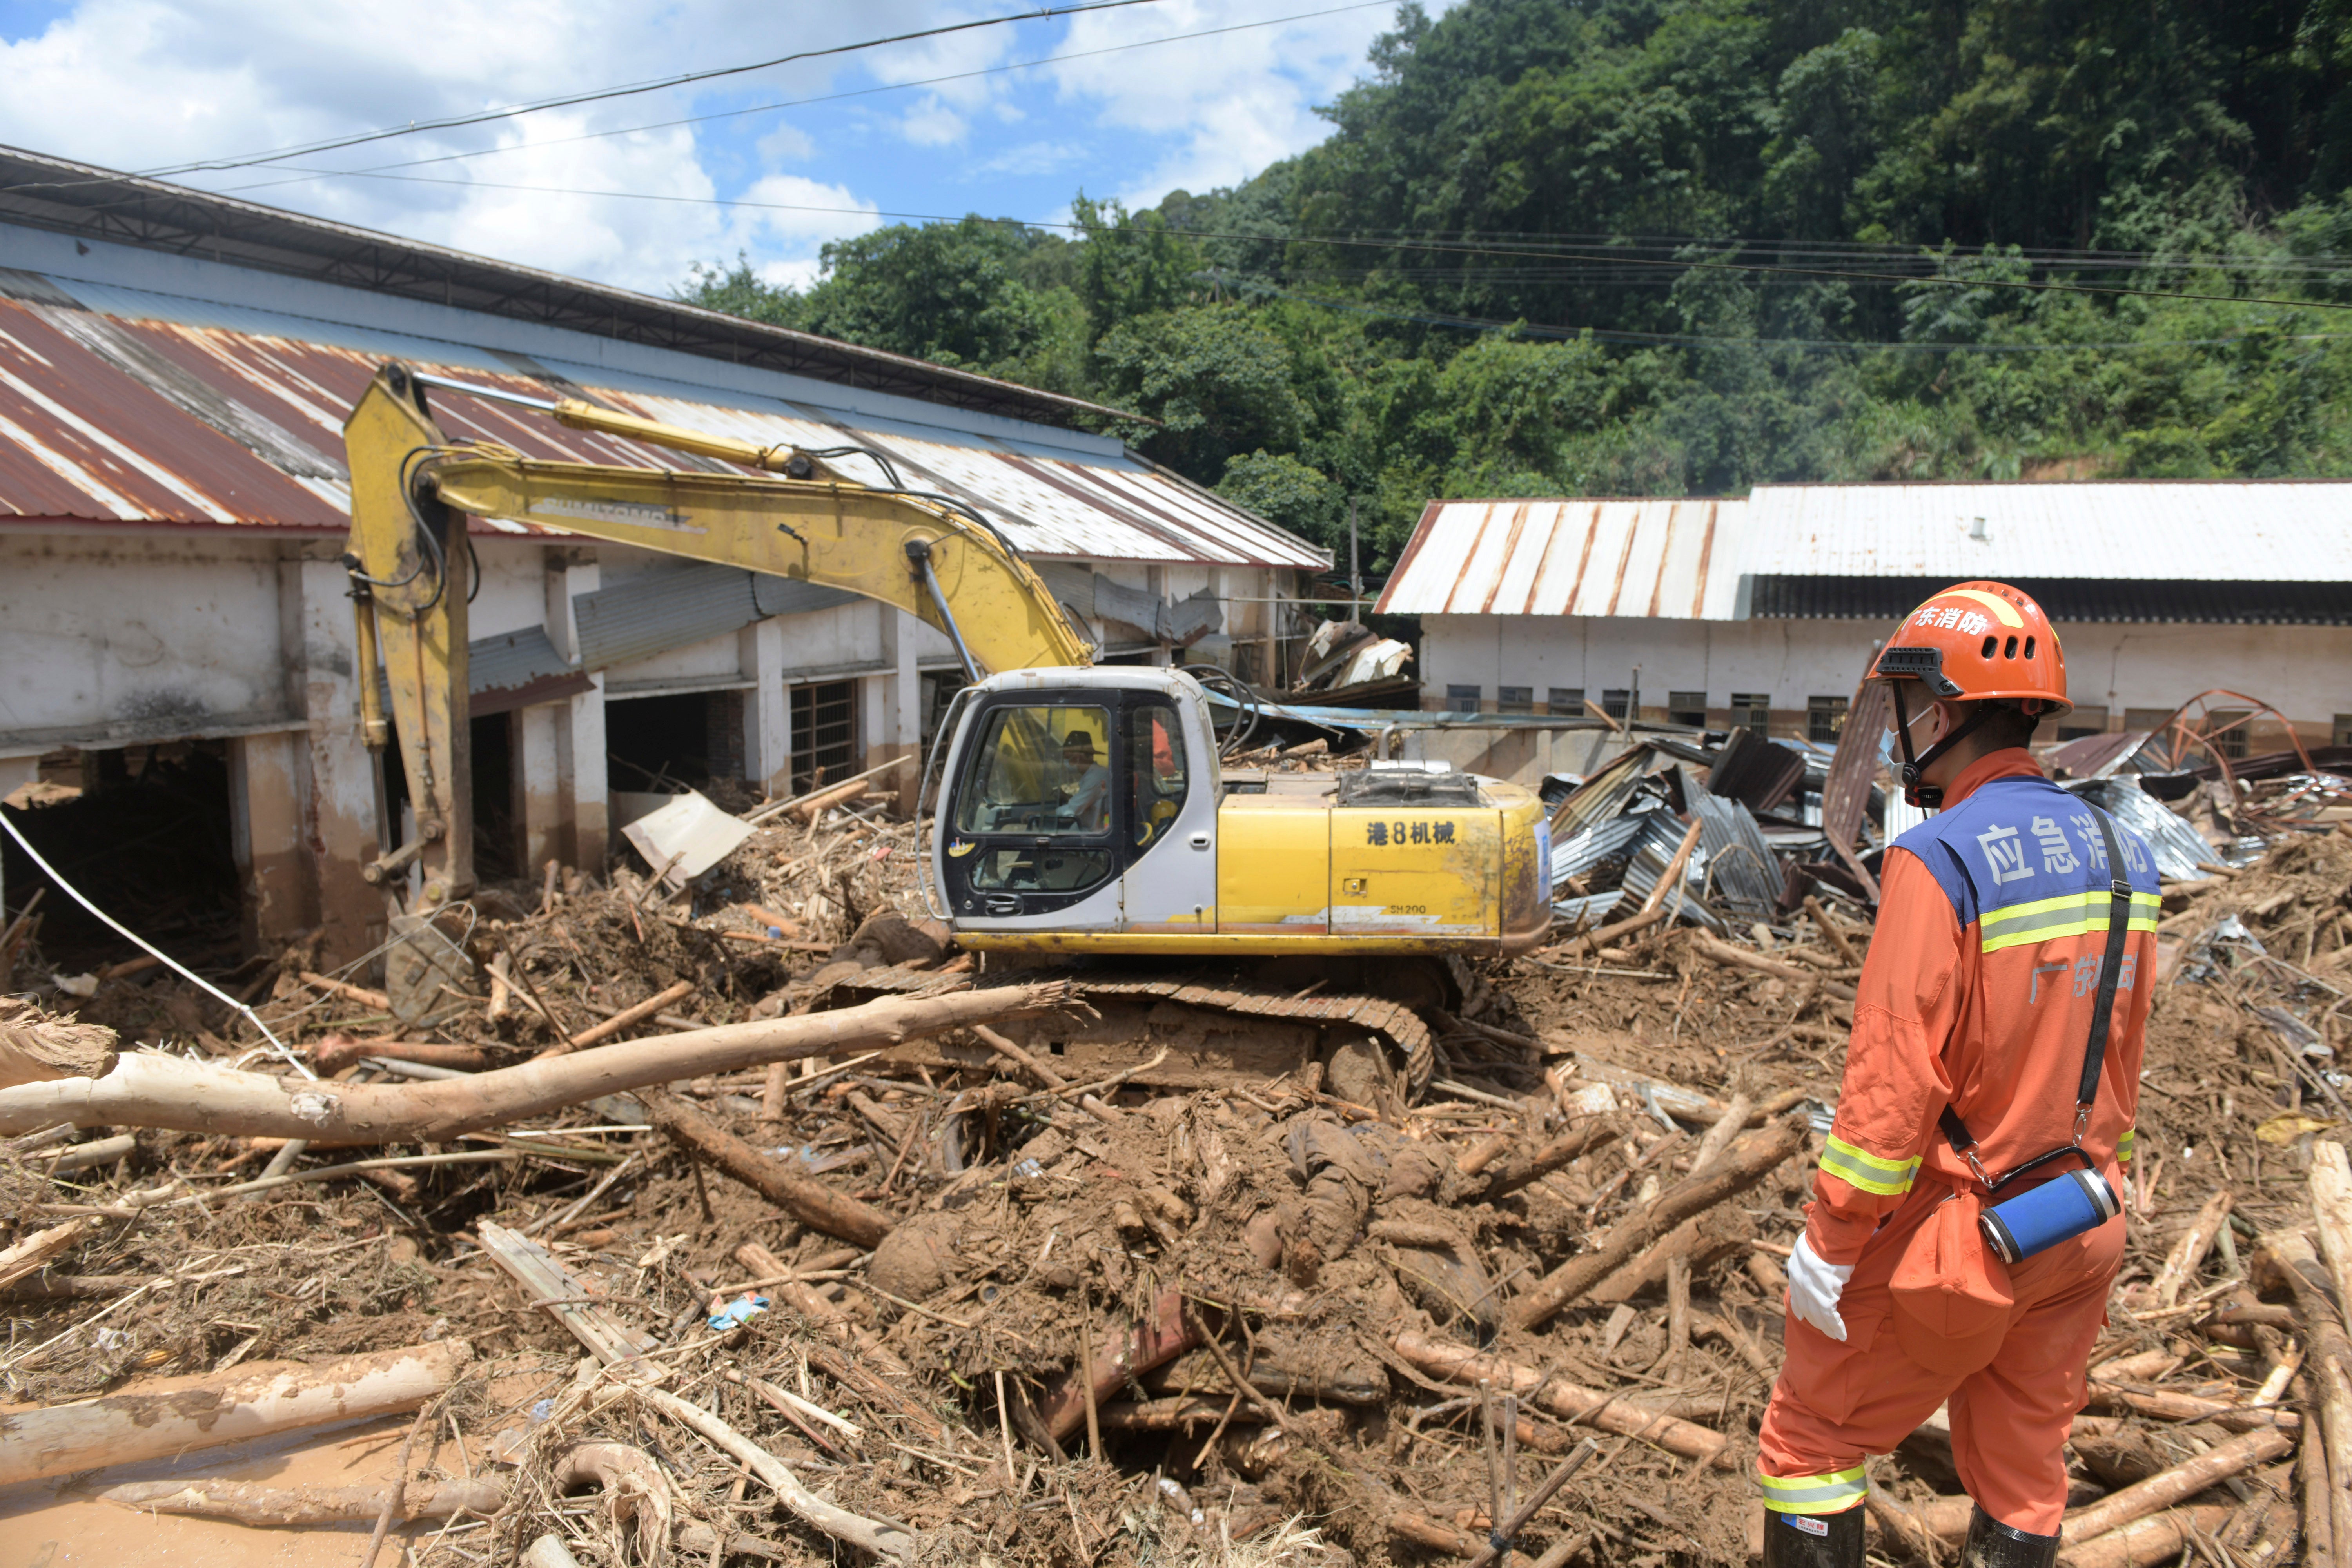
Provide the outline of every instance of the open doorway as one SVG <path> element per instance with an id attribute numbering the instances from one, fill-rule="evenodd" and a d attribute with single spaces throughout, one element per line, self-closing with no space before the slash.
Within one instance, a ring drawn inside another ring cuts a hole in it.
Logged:
<path id="1" fill-rule="evenodd" d="M 107 750 L 62 749 L 42 757 L 37 779 L 0 809 L 59 875 L 103 910 L 186 964 L 226 969 L 242 960 L 241 891 L 234 851 L 227 742 L 199 740 Z M 92 916 L 39 870 L 9 837 L 0 836 L 0 889 L 5 889 L 4 928 L 38 891 L 37 923 L 20 942 L 19 956 L 36 956 L 47 970 L 71 974 L 137 959 L 141 951 Z"/>

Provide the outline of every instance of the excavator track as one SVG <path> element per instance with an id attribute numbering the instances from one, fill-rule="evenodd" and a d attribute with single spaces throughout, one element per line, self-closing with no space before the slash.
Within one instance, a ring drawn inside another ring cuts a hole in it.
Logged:
<path id="1" fill-rule="evenodd" d="M 1178 1089 L 1229 1086 L 1238 1081 L 1297 1072 L 1369 1039 L 1381 1048 L 1408 1101 L 1418 1097 L 1433 1076 L 1435 1056 L 1432 1028 L 1411 1005 L 1381 996 L 1196 968 L 1188 973 L 1144 973 L 1123 969 L 1055 970 L 1056 976 L 1071 981 L 1094 1016 L 1074 1014 L 1006 1024 L 1001 1031 L 1074 1083 L 1090 1082 L 1133 1071 L 1132 1083 Z M 942 977 L 923 970 L 877 967 L 844 979 L 814 1005 L 827 1009 L 938 987 Z M 925 1039 L 892 1048 L 887 1060 L 943 1068 L 989 1065 L 997 1059 L 985 1046 L 950 1039 Z M 983 986 L 1020 984 L 1034 973 L 1009 967 L 977 980 Z"/>

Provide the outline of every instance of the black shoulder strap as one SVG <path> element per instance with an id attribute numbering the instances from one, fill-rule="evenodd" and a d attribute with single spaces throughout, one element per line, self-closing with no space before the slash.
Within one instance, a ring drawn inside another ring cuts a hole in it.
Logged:
<path id="1" fill-rule="evenodd" d="M 2079 1145 L 2098 1087 L 2111 1026 L 2113 1010 L 2128 931 L 2133 889 L 2124 868 L 2119 843 L 2107 815 L 2095 806 L 2088 806 L 2101 834 L 2110 883 L 2110 902 L 2106 939 L 2077 1095 L 2075 1143 Z M 1989 1188 L 2002 1184 L 1987 1177 L 1975 1154 L 1976 1141 L 1948 1102 L 1938 1114 L 1938 1127 L 1956 1152 L 1966 1161 Z"/>

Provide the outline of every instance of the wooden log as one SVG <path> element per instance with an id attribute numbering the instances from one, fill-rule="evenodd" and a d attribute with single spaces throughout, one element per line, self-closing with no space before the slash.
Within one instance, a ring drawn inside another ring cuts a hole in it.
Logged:
<path id="1" fill-rule="evenodd" d="M 775 1280 L 771 1288 L 774 1296 L 834 1342 L 856 1352 L 862 1362 L 889 1377 L 911 1380 L 913 1374 L 903 1361 L 875 1336 L 854 1322 L 846 1312 L 804 1280 L 796 1278 L 772 1251 L 761 1244 L 748 1242 L 736 1248 L 735 1258 L 757 1278 Z"/>
<path id="2" fill-rule="evenodd" d="M 862 798 L 868 791 L 868 781 L 863 778 L 854 778 L 840 784 L 810 795 L 786 808 L 783 814 L 803 822 L 812 822 L 824 810 L 851 804 Z"/>
<path id="3" fill-rule="evenodd" d="M 208 1479 L 125 1483 L 96 1492 L 98 1500 L 134 1510 L 223 1519 L 251 1526 L 268 1527 L 373 1521 L 386 1502 L 386 1489 L 380 1486 L 313 1486 L 271 1487 L 260 1482 Z M 464 1511 L 489 1518 L 505 1505 L 506 1487 L 494 1477 L 409 1485 L 394 1517 L 401 1520 L 445 1519 Z"/>
<path id="4" fill-rule="evenodd" d="M 1628 1301 L 1642 1291 L 1664 1281 L 1670 1262 L 1684 1261 L 1696 1270 L 1752 1244 L 1756 1224 L 1745 1209 L 1720 1204 L 1705 1214 L 1681 1223 L 1658 1242 L 1597 1283 L 1584 1298 L 1591 1303 L 1607 1305 Z"/>
<path id="5" fill-rule="evenodd" d="M 79 1403 L 0 1414 L 0 1486 L 236 1443 L 283 1431 L 409 1411 L 444 1392 L 473 1353 L 467 1341 L 448 1340 L 308 1365 L 265 1364 L 195 1380 L 163 1394 L 128 1391 Z"/>
<path id="6" fill-rule="evenodd" d="M 893 1562 L 904 1563 L 913 1561 L 917 1542 L 904 1528 L 860 1516 L 812 1493 L 782 1462 L 710 1412 L 664 1390 L 640 1385 L 631 1388 L 628 1395 L 699 1434 L 734 1458 L 772 1489 L 788 1510 L 807 1523 L 835 1538 Z"/>
<path id="7" fill-rule="evenodd" d="M 1802 1145 L 1808 1125 L 1801 1117 L 1796 1116 L 1739 1139 L 1710 1169 L 1696 1173 L 1611 1228 L 1592 1252 L 1575 1257 L 1543 1279 L 1513 1303 L 1512 1321 L 1519 1329 L 1534 1329 L 1682 1222 L 1759 1183 Z"/>
<path id="8" fill-rule="evenodd" d="M 1670 906 L 1667 900 L 1681 879 L 1701 836 L 1705 820 L 1695 814 L 1676 850 L 1647 896 L 1643 906 L 1643 911 L 1678 907 L 1682 900 L 1678 899 Z"/>
<path id="9" fill-rule="evenodd" d="M 2181 1292 L 2200 1269 L 2231 1209 L 2232 1195 L 2229 1188 L 2221 1188 L 2210 1197 L 2176 1243 L 2149 1289 L 2158 1310 L 2177 1306 Z M 2314 1183 L 2316 1188 L 2318 1171 L 2315 1165 Z"/>
<path id="10" fill-rule="evenodd" d="M 38 1231 L 0 1252 L 0 1287 L 7 1286 L 42 1270 L 99 1228 L 99 1220 L 85 1217 L 69 1220 L 61 1225 Z"/>
<path id="11" fill-rule="evenodd" d="M 1816 895 L 1808 893 L 1802 900 L 1803 908 L 1828 942 L 1837 952 L 1843 963 L 1849 966 L 1860 966 L 1864 957 L 1853 946 L 1843 927 L 1832 918 Z"/>
<path id="12" fill-rule="evenodd" d="M 2207 1505 L 2181 1509 L 2135 1521 L 2124 1528 L 2072 1546 L 2063 1546 L 2058 1560 L 2061 1568 L 2147 1568 L 2179 1558 L 2191 1544 L 2191 1531 L 2209 1535 L 2224 1525 L 2235 1510 L 2234 1505 Z"/>
<path id="13" fill-rule="evenodd" d="M 1752 1098 L 1743 1092 L 1736 1093 L 1723 1113 L 1708 1130 L 1693 1153 L 1691 1170 L 1695 1173 L 1704 1171 L 1729 1144 L 1733 1138 L 1748 1126 L 1754 1106 Z"/>
<path id="14" fill-rule="evenodd" d="M 116 1060 L 116 1032 L 104 1026 L 53 1017 L 29 1002 L 0 997 L 0 1087 L 74 1078 L 98 1078 L 113 1069 Z"/>
<path id="15" fill-rule="evenodd" d="M 2303 1376 L 2309 1382 L 2317 1405 L 2319 1447 L 2323 1452 L 2328 1534 L 2339 1565 L 2352 1550 L 2352 1345 L 2330 1293 L 2331 1279 L 2308 1238 L 2301 1230 L 2286 1229 L 2266 1233 L 2257 1244 L 2254 1273 L 2280 1276 L 2291 1293 L 2301 1319 L 2305 1357 Z M 2315 1142 L 2314 1175 L 2321 1170 L 2320 1144 Z"/>
<path id="16" fill-rule="evenodd" d="M 1165 1432 L 1217 1425 L 1226 1415 L 1231 1399 L 1188 1394 L 1144 1401 L 1118 1401 L 1098 1406 L 1098 1425 L 1107 1431 Z"/>
<path id="17" fill-rule="evenodd" d="M 1672 911 L 1665 907 L 1649 908 L 1628 918 L 1581 934 L 1556 947 L 1545 950 L 1538 956 L 1554 961 L 1570 959 L 1585 952 L 1596 952 L 1618 940 L 1646 929 L 1667 919 Z"/>
<path id="18" fill-rule="evenodd" d="M 1159 1294 L 1148 1317 L 1121 1332 L 1114 1332 L 1094 1346 L 1090 1363 L 1091 1389 L 1076 1368 L 1046 1392 L 1039 1416 L 1056 1444 L 1070 1437 L 1085 1424 L 1089 1399 L 1098 1406 L 1130 1380 L 1193 1349 L 1200 1342 L 1185 1313 L 1181 1289 L 1169 1287 Z"/>
<path id="19" fill-rule="evenodd" d="M 1842 1000 L 1851 1001 L 1855 994 L 1852 985 L 1790 964 L 1784 963 L 1718 940 L 1703 931 L 1694 929 L 1689 934 L 1699 950 L 1722 963 L 1744 968 L 1799 985 L 1819 984 L 1824 994 Z"/>
<path id="20" fill-rule="evenodd" d="M 847 1055 L 933 1033 L 1057 1009 L 1069 1000 L 1066 983 L 1048 982 L 916 998 L 888 997 L 856 1007 L 732 1025 L 635 1041 L 453 1079 L 393 1084 L 320 1083 L 242 1071 L 158 1052 L 126 1054 L 105 1078 L 26 1084 L 0 1089 L 0 1135 L 37 1131 L 63 1121 L 362 1143 L 398 1141 L 449 1142 L 461 1133 L 542 1113 L 594 1098 L 682 1079 L 739 1070 L 775 1061 Z"/>
<path id="21" fill-rule="evenodd" d="M 810 1178 L 802 1176 L 714 1124 L 710 1120 L 663 1089 L 644 1089 L 638 1095 L 652 1122 L 691 1154 L 761 1194 L 810 1228 L 870 1249 L 889 1234 L 894 1223 L 888 1214 Z"/>
<path id="22" fill-rule="evenodd" d="M 2294 1411 L 2270 1406 L 2245 1405 L 2167 1389 L 2103 1381 L 2094 1376 L 2087 1385 L 2087 1405 L 2102 1413 L 2126 1412 L 2160 1420 L 2182 1422 L 2208 1421 L 2239 1432 L 2259 1427 L 2274 1427 L 2288 1431 L 2300 1430 L 2301 1418 Z"/>
<path id="23" fill-rule="evenodd" d="M 305 970 L 297 972 L 300 980 L 313 988 L 331 995 L 352 1002 L 376 1012 L 391 1012 L 391 1002 L 386 993 L 372 990 Z"/>
<path id="24" fill-rule="evenodd" d="M 692 980 L 680 980 L 652 997 L 620 1011 L 584 1030 L 540 1052 L 541 1059 L 591 1047 L 649 1018 L 689 995 L 698 988 Z"/>
<path id="25" fill-rule="evenodd" d="M 2274 1427 L 2243 1434 L 2133 1485 L 2126 1487 L 2066 1517 L 2062 1533 L 2068 1543 L 2084 1542 L 2184 1501 L 2210 1487 L 2289 1453 L 2294 1442 Z"/>
<path id="26" fill-rule="evenodd" d="M 1408 1331 L 1395 1335 L 1391 1343 L 1397 1353 L 1426 1374 L 1471 1387 L 1486 1382 L 1537 1405 L 1562 1419 L 1631 1436 L 1720 1470 L 1734 1467 L 1728 1438 L 1702 1426 L 1633 1404 L 1618 1396 L 1578 1386 L 1528 1367 L 1464 1346 Z"/>
<path id="27" fill-rule="evenodd" d="M 1489 1170 L 1482 1194 L 1489 1202 L 1524 1187 L 1591 1152 L 1606 1147 L 1624 1134 L 1623 1125 L 1605 1116 L 1586 1119 L 1524 1157 L 1509 1160 Z"/>

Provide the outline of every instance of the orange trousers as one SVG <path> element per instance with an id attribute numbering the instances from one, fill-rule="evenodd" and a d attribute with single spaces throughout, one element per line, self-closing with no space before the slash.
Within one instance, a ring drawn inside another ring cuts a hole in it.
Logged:
<path id="1" fill-rule="evenodd" d="M 2121 1259 L 2126 1226 L 2123 1216 L 2023 1260 L 2008 1270 L 2015 1303 L 2006 1321 L 1965 1342 L 1936 1339 L 1903 1318 L 1887 1286 L 1906 1243 L 1950 1189 L 1923 1180 L 1866 1244 L 1839 1305 L 1849 1336 L 1840 1343 L 1791 1316 L 1786 1323 L 1786 1358 L 1761 1426 L 1759 1467 L 1769 1508 L 1786 1512 L 1830 1513 L 1862 1504 L 1864 1456 L 1888 1453 L 1947 1400 L 1957 1470 L 1970 1497 L 1992 1518 L 2019 1531 L 2048 1535 L 2058 1531 L 2068 1489 L 2063 1451 L 2072 1419 L 2085 1401 L 2087 1355 L 2105 1320 L 2107 1293 Z"/>

